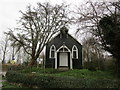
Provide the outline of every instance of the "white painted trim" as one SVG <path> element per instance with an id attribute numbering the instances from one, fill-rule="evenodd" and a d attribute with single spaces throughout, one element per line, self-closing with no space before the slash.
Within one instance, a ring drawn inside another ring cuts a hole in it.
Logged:
<path id="1" fill-rule="evenodd" d="M 64 47 L 64 48 L 68 49 L 68 52 L 70 52 L 70 69 L 73 69 L 72 62 L 72 54 L 70 50 L 67 46 L 63 45 L 55 52 L 55 69 L 57 69 L 57 53 L 58 53 L 60 49 Z"/>
<path id="2" fill-rule="evenodd" d="M 51 51 L 54 51 L 54 56 L 55 54 L 56 49 L 55 45 L 52 45 L 50 48 L 49 54 L 50 52 L 49 57 L 50 58 L 55 58 L 55 56 L 53 57 L 51 57 Z M 52 50 L 52 47 L 54 47 L 54 50 Z"/>
<path id="3" fill-rule="evenodd" d="M 72 58 L 71 51 L 70 54 L 70 69 L 73 69 Z"/>
<path id="4" fill-rule="evenodd" d="M 55 52 L 55 69 L 57 69 L 57 52 Z"/>
<path id="5" fill-rule="evenodd" d="M 72 59 L 73 57 L 73 52 L 75 51 L 76 53 L 76 58 L 74 59 L 78 59 L 78 49 L 76 45 L 75 44 L 72 48 Z M 76 50 L 73 49 L 75 48 Z"/>
<path id="6" fill-rule="evenodd" d="M 68 49 L 68 52 L 71 52 L 69 48 L 67 46 L 63 45 L 55 52 L 60 52 L 58 51 L 62 48 L 64 48 Z"/>

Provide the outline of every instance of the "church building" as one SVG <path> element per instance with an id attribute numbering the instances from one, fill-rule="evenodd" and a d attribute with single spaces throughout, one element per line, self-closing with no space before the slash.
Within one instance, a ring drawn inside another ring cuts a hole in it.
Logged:
<path id="1" fill-rule="evenodd" d="M 64 28 L 61 28 L 60 33 L 56 36 L 49 42 L 47 43 L 46 48 L 46 53 L 45 64 L 45 68 L 53 68 L 58 69 L 62 68 L 71 69 L 78 69 L 82 68 L 82 45 L 74 38 L 68 33 L 68 29 L 66 27 L 62 27 Z"/>

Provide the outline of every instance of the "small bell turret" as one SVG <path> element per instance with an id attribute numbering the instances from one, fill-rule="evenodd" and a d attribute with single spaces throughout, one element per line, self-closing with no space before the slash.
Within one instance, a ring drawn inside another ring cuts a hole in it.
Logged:
<path id="1" fill-rule="evenodd" d="M 64 25 L 60 30 L 60 38 L 68 38 L 68 30 Z"/>
<path id="2" fill-rule="evenodd" d="M 67 34 L 68 33 L 68 29 L 64 26 L 60 29 L 60 32 L 63 34 Z"/>

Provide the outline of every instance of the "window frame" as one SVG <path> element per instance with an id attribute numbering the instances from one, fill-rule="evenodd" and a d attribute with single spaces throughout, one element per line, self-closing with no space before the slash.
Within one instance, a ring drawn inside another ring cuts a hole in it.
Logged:
<path id="1" fill-rule="evenodd" d="M 72 48 L 72 58 L 74 59 L 78 59 L 78 49 L 76 45 L 75 44 Z M 76 53 L 76 57 L 74 57 L 73 53 L 74 55 L 74 51 Z"/>
<path id="2" fill-rule="evenodd" d="M 55 45 L 53 45 L 50 47 L 50 51 L 49 58 L 54 58 L 55 58 L 55 53 L 56 49 Z M 53 56 L 54 55 L 53 57 L 52 56 L 52 52 L 54 52 Z"/>

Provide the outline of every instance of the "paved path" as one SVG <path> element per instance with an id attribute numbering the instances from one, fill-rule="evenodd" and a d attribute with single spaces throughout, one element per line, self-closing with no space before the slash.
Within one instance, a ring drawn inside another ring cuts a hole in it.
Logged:
<path id="1" fill-rule="evenodd" d="M 2 75 L 5 76 L 6 74 L 6 72 L 0 72 L 0 90 L 2 89 L 2 82 L 6 80 L 2 80 Z"/>
<path id="2" fill-rule="evenodd" d="M 0 80 L 0 90 L 2 89 L 2 80 Z"/>
<path id="3" fill-rule="evenodd" d="M 0 80 L 0 90 L 2 90 L 2 80 Z"/>
<path id="4" fill-rule="evenodd" d="M 0 90 L 2 89 L 2 72 L 0 72 Z"/>
<path id="5" fill-rule="evenodd" d="M 2 75 L 5 76 L 6 76 L 6 72 L 2 72 Z"/>

